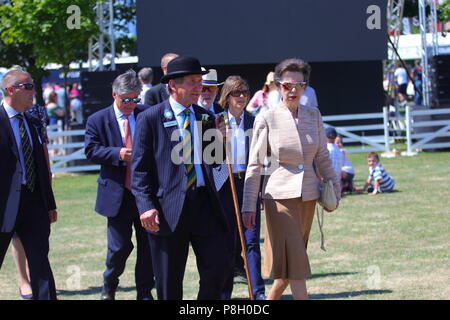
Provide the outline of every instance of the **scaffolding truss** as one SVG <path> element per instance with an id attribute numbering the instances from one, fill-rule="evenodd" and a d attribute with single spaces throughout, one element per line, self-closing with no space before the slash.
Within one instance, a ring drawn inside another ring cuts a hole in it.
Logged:
<path id="1" fill-rule="evenodd" d="M 89 64 L 89 71 L 100 71 L 115 70 L 115 46 L 114 27 L 113 22 L 114 18 L 113 5 L 113 0 L 104 0 L 102 1 L 98 1 L 95 8 L 97 12 L 97 21 L 100 31 L 99 37 L 92 37 L 89 41 L 89 50 L 88 54 Z"/>

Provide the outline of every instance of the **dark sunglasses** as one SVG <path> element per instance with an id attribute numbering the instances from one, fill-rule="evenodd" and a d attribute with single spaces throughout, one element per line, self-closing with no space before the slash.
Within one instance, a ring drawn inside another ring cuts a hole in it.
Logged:
<path id="1" fill-rule="evenodd" d="M 25 83 L 21 84 L 14 85 L 11 87 L 21 88 L 25 88 L 25 90 L 29 90 L 30 91 L 34 89 L 34 84 L 32 83 Z"/>
<path id="2" fill-rule="evenodd" d="M 206 92 L 208 91 L 212 93 L 216 91 L 218 88 L 214 86 L 203 86 L 202 88 L 202 92 Z"/>
<path id="3" fill-rule="evenodd" d="M 142 99 L 137 97 L 135 98 L 122 98 L 122 103 L 127 104 L 131 102 L 132 101 L 134 103 L 139 103 L 141 100 Z"/>
<path id="4" fill-rule="evenodd" d="M 234 97 L 240 97 L 242 94 L 244 97 L 248 97 L 249 95 L 249 91 L 247 90 L 234 90 L 230 92 L 230 95 Z"/>
<path id="5" fill-rule="evenodd" d="M 296 90 L 304 89 L 306 88 L 307 84 L 306 82 L 292 83 L 287 83 L 289 82 L 282 83 L 280 82 L 281 87 L 282 87 L 286 90 L 290 91 L 294 88 L 296 88 Z"/>

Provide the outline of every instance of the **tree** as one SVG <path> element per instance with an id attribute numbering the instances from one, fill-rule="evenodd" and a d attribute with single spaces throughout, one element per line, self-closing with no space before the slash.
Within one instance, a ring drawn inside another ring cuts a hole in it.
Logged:
<path id="1" fill-rule="evenodd" d="M 136 0 L 114 0 L 113 4 L 114 10 L 114 28 L 116 32 L 117 36 L 116 41 L 116 52 L 119 54 L 124 51 L 129 53 L 131 55 L 136 55 L 137 53 L 136 45 L 137 41 L 136 35 L 130 35 L 129 25 L 136 25 Z"/>
<path id="2" fill-rule="evenodd" d="M 31 60 L 34 67 L 43 69 L 48 63 L 62 64 L 64 73 L 64 85 L 66 86 L 70 63 L 86 59 L 88 39 L 92 36 L 97 35 L 99 31 L 96 22 L 96 13 L 94 9 L 96 1 L 90 0 L 10 0 L 0 7 L 0 34 L 1 44 L 0 51 L 11 57 L 11 53 L 15 52 L 25 54 L 26 59 Z M 67 9 L 74 4 L 79 9 L 77 17 Z M 66 121 L 69 113 L 69 109 L 66 102 Z M 71 24 L 70 19 L 75 19 L 77 23 Z M 24 63 L 19 58 L 16 64 Z M 15 58 L 7 60 L 12 62 Z M 40 82 L 41 78 L 35 79 Z"/>

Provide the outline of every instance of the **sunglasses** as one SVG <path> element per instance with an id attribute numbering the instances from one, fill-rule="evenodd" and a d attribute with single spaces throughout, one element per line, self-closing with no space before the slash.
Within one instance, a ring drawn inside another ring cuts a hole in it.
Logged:
<path id="1" fill-rule="evenodd" d="M 203 86 L 202 88 L 202 92 L 206 92 L 209 91 L 211 93 L 215 92 L 218 88 L 214 86 Z"/>
<path id="2" fill-rule="evenodd" d="M 294 87 L 296 90 L 305 89 L 307 85 L 307 82 L 291 83 L 287 83 L 289 82 L 282 83 L 280 82 L 281 87 L 286 90 L 291 91 Z"/>
<path id="3" fill-rule="evenodd" d="M 22 87 L 26 89 L 24 90 L 28 90 L 30 91 L 34 89 L 34 84 L 32 83 L 25 83 L 21 84 L 13 85 L 12 87 L 18 88 L 22 88 Z"/>
<path id="4" fill-rule="evenodd" d="M 234 97 L 240 97 L 242 94 L 244 97 L 248 97 L 249 95 L 249 91 L 247 90 L 234 90 L 230 92 L 230 95 Z"/>
<path id="5" fill-rule="evenodd" d="M 127 104 L 131 102 L 132 101 L 134 103 L 139 103 L 141 100 L 142 99 L 137 97 L 135 98 L 122 98 L 122 103 Z"/>

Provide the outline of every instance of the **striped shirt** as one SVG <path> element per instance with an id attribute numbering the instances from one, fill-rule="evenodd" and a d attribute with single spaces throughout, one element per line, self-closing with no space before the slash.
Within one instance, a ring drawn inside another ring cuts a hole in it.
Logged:
<path id="1" fill-rule="evenodd" d="M 379 182 L 380 187 L 379 191 L 384 192 L 389 192 L 393 190 L 395 186 L 395 181 L 386 171 L 381 164 L 382 163 L 378 163 L 375 168 L 369 167 L 369 178 Z"/>

